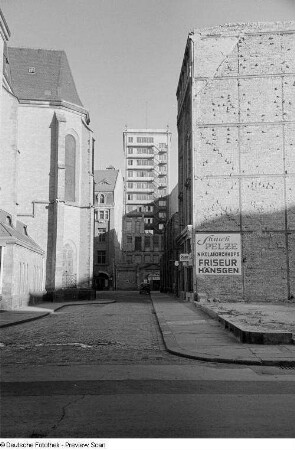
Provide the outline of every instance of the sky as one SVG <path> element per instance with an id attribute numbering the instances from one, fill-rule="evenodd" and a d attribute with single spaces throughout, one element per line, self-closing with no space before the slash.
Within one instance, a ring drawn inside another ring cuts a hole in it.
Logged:
<path id="1" fill-rule="evenodd" d="M 194 29 L 234 22 L 295 20 L 295 0 L 0 0 L 0 5 L 11 32 L 9 45 L 25 47 L 65 50 L 70 64 L 80 98 L 83 104 L 90 112 L 91 125 L 96 140 L 95 161 L 95 169 L 102 169 L 110 165 L 124 171 L 123 144 L 122 134 L 126 125 L 130 128 L 165 128 L 168 124 L 172 135 L 172 148 L 170 158 L 170 186 L 173 187 L 177 181 L 177 129 L 176 122 L 177 114 L 176 91 L 188 33 Z"/>

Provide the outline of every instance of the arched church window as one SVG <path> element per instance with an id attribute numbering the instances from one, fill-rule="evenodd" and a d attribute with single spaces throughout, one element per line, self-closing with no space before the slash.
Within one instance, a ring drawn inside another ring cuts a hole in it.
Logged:
<path id="1" fill-rule="evenodd" d="M 76 160 L 76 142 L 75 138 L 71 135 L 67 135 L 65 139 L 65 201 L 75 201 L 75 182 Z"/>

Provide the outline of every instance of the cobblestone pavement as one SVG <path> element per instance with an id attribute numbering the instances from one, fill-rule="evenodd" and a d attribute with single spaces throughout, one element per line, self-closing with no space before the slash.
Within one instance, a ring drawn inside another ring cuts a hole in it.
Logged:
<path id="1" fill-rule="evenodd" d="M 152 303 L 148 296 L 141 296 L 135 292 L 106 292 L 99 295 L 100 299 L 115 299 L 116 303 L 101 305 L 88 304 L 76 306 L 68 306 L 50 315 L 36 321 L 2 329 L 0 335 L 1 365 L 24 364 L 36 365 L 57 364 L 63 365 L 74 364 L 175 364 L 197 364 L 196 361 L 171 355 L 165 349 L 156 316 L 153 311 Z"/>

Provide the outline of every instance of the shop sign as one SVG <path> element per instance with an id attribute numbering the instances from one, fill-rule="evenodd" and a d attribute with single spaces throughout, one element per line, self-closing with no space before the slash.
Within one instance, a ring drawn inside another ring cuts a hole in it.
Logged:
<path id="1" fill-rule="evenodd" d="M 190 254 L 180 254 L 179 257 L 179 261 L 182 262 L 190 262 L 192 259 L 192 255 Z"/>
<path id="2" fill-rule="evenodd" d="M 153 272 L 148 275 L 148 279 L 151 280 L 160 280 L 160 273 L 159 271 L 155 271 Z"/>
<path id="3" fill-rule="evenodd" d="M 241 237 L 240 233 L 197 233 L 195 241 L 196 243 L 196 269 L 197 275 L 241 275 Z"/>

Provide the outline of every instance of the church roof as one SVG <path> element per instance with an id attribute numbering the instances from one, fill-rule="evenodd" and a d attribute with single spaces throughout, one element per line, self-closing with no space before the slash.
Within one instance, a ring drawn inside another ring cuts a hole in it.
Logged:
<path id="1" fill-rule="evenodd" d="M 64 51 L 26 48 L 18 48 L 8 47 L 8 55 L 12 87 L 15 95 L 21 100 L 65 101 L 83 107 L 80 99 L 78 95 L 67 57 Z"/>
<path id="2" fill-rule="evenodd" d="M 119 171 L 120 170 L 112 169 L 106 169 L 104 170 L 95 170 L 94 173 L 95 191 L 104 192 L 109 192 L 114 190 L 116 183 Z"/>

